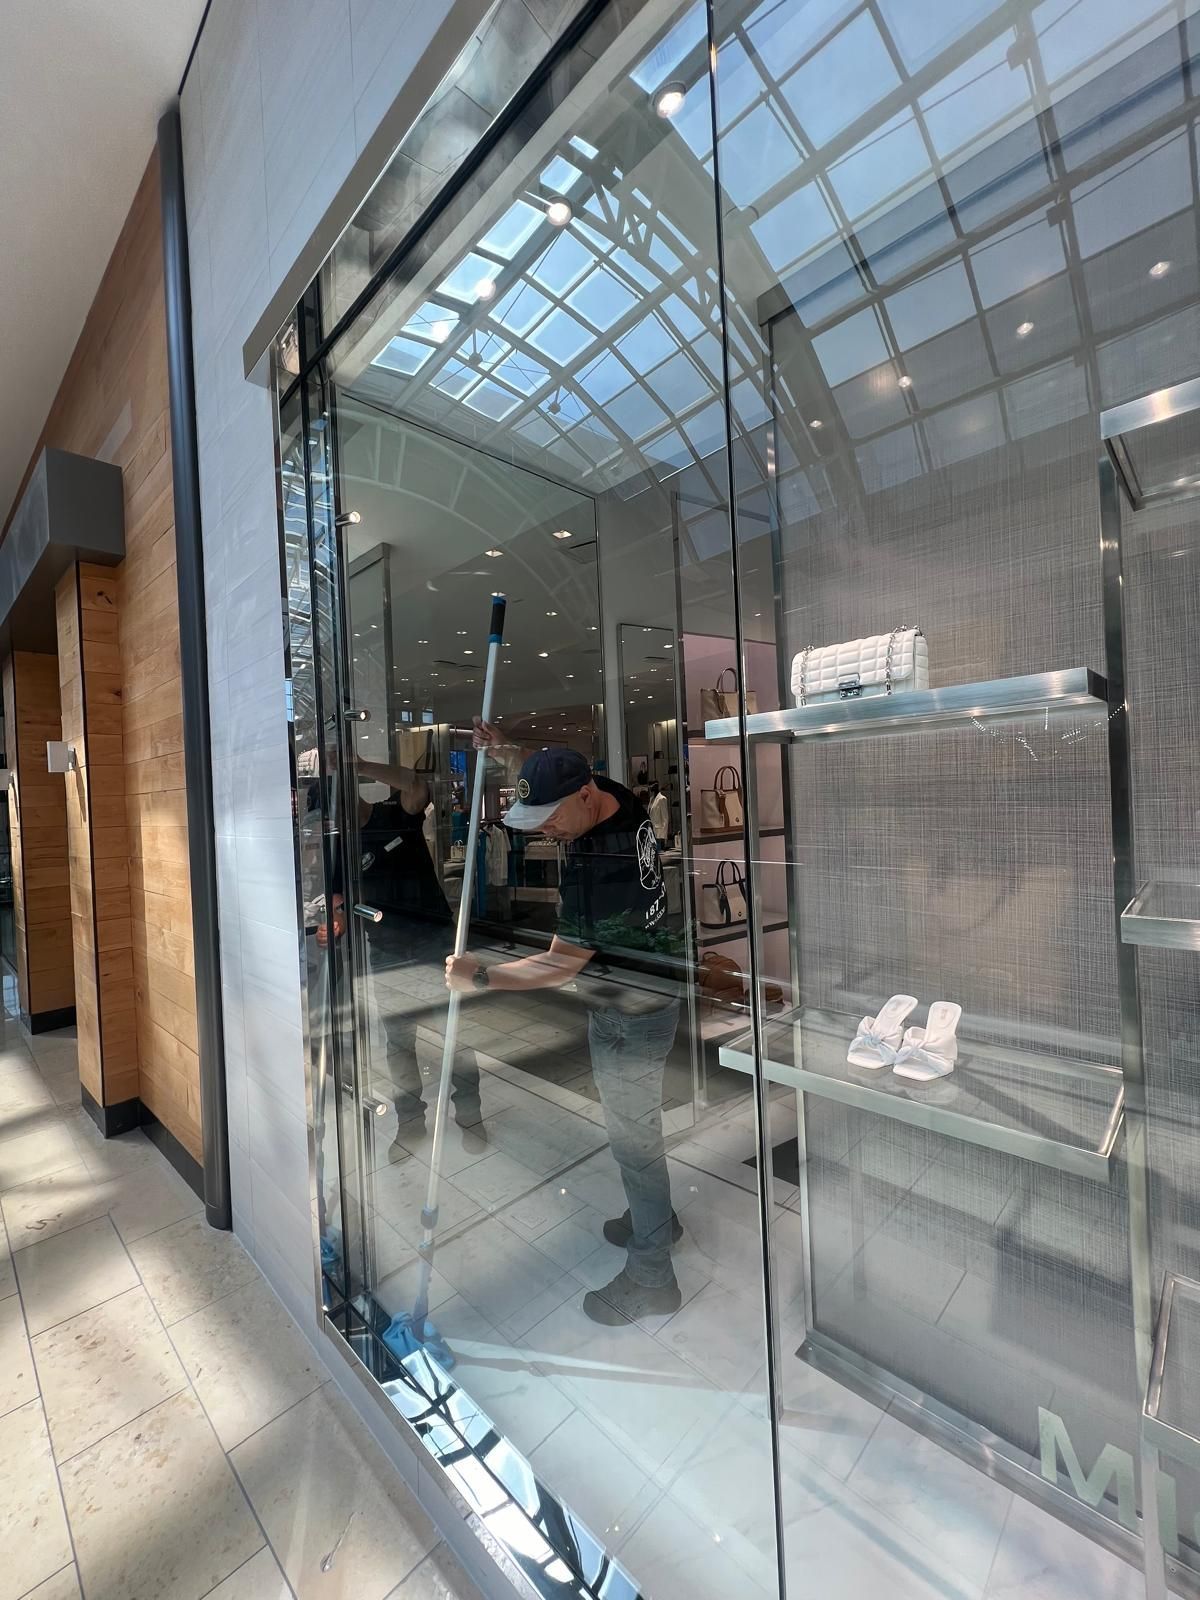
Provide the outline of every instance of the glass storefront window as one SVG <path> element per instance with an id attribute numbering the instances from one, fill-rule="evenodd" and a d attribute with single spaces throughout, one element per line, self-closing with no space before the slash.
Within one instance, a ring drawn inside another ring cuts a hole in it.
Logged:
<path id="1" fill-rule="evenodd" d="M 1199 874 L 1185 652 L 1190 635 L 1199 376 L 1192 6 L 917 6 L 615 0 L 572 28 L 523 90 L 511 61 L 533 13 L 500 0 L 487 22 L 499 64 L 487 94 L 477 49 L 464 58 L 298 311 L 281 370 L 280 438 L 323 1295 L 328 1315 L 492 1528 L 546 1591 L 661 1596 L 1153 1596 L 1200 1557 L 1200 1416 L 1190 1423 L 1187 1353 L 1199 1291 L 1192 1120 Z"/>

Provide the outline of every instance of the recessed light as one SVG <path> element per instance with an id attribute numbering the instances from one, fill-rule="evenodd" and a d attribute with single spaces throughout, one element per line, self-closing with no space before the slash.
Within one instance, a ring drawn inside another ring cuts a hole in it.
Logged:
<path id="1" fill-rule="evenodd" d="M 545 613 L 547 617 L 556 617 L 558 613 L 554 610 L 549 610 Z"/>
<path id="2" fill-rule="evenodd" d="M 464 647 L 463 652 L 465 654 L 473 654 L 474 652 L 473 647 Z"/>
<path id="3" fill-rule="evenodd" d="M 555 539 L 562 540 L 571 538 L 572 534 L 570 530 L 556 530 L 552 535 Z"/>
<path id="4" fill-rule="evenodd" d="M 816 430 L 822 429 L 824 425 L 822 419 L 812 419 L 809 425 L 811 429 Z"/>
<path id="5" fill-rule="evenodd" d="M 670 82 L 662 87 L 654 97 L 654 108 L 658 117 L 669 118 L 677 114 L 684 104 L 686 96 L 686 86 L 680 82 Z"/>
<path id="6" fill-rule="evenodd" d="M 467 630 L 457 630 L 457 636 L 462 637 L 467 636 Z"/>
<path id="7" fill-rule="evenodd" d="M 575 675 L 572 673 L 568 673 L 565 675 L 567 679 L 573 679 Z"/>
<path id="8" fill-rule="evenodd" d="M 486 277 L 480 279 L 474 287 L 474 294 L 477 301 L 489 301 L 496 295 L 496 282 L 491 278 Z"/>
<path id="9" fill-rule="evenodd" d="M 538 656 L 541 658 L 548 658 L 548 652 L 543 650 L 538 652 Z"/>
<path id="10" fill-rule="evenodd" d="M 452 323 L 446 319 L 438 319 L 433 322 L 430 329 L 430 335 L 434 342 L 438 344 L 445 343 L 450 337 L 452 330 Z"/>
<path id="11" fill-rule="evenodd" d="M 428 645 L 429 641 L 426 639 L 419 639 L 416 641 L 418 645 Z"/>
<path id="12" fill-rule="evenodd" d="M 898 378 L 898 386 L 902 389 L 906 390 L 912 387 L 913 380 L 907 375 L 903 375 Z"/>
<path id="13" fill-rule="evenodd" d="M 1021 339 L 1026 338 L 1034 330 L 1035 324 L 1031 321 L 1026 320 L 1019 324 L 1016 329 L 1016 336 Z"/>
<path id="14" fill-rule="evenodd" d="M 555 227 L 564 227 L 573 219 L 573 209 L 568 201 L 560 197 L 550 202 L 546 208 L 547 220 Z"/>
<path id="15" fill-rule="evenodd" d="M 1164 277 L 1171 270 L 1171 262 L 1167 260 L 1159 260 L 1154 263 L 1149 270 L 1149 275 L 1156 279 Z"/>
<path id="16" fill-rule="evenodd" d="M 490 548 L 485 551 L 485 555 L 490 558 L 498 558 L 502 556 L 504 552 L 498 548 Z"/>

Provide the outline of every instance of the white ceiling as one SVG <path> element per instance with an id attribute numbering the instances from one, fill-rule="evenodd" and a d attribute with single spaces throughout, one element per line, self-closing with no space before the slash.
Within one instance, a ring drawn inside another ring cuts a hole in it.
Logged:
<path id="1" fill-rule="evenodd" d="M 4 523 L 155 142 L 158 117 L 175 95 L 203 12 L 202 0 L 3 0 L 3 48 L 0 52 L 0 398 L 0 527 Z"/>

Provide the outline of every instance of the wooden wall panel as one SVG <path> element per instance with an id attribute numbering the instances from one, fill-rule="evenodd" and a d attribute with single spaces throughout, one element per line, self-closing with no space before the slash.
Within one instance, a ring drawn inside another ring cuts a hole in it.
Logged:
<path id="1" fill-rule="evenodd" d="M 198 1160 L 202 1159 L 186 807 L 182 769 L 182 716 L 158 165 L 156 155 L 148 166 L 39 442 L 113 460 L 123 469 L 127 557 L 118 569 L 80 569 L 82 634 L 91 796 L 91 892 L 96 896 L 98 1000 L 94 1021 L 106 1053 L 113 1050 L 114 1082 L 129 1083 L 134 1059 L 139 1098 Z M 114 604 L 102 604 L 99 589 L 108 585 Z"/>
<path id="2" fill-rule="evenodd" d="M 63 776 L 47 771 L 46 742 L 62 738 L 57 659 L 53 654 L 16 651 L 5 661 L 3 679 L 7 756 L 15 777 L 8 798 L 14 881 L 14 908 L 19 990 L 22 1009 L 32 1019 L 69 1009 L 76 1004 L 72 954 L 72 923 L 66 801 Z"/>

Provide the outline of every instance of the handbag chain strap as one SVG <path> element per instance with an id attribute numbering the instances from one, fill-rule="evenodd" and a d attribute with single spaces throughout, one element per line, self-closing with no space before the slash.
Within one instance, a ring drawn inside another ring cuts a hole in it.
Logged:
<path id="1" fill-rule="evenodd" d="M 806 675 L 807 660 L 814 647 L 810 644 L 801 652 L 800 661 L 800 684 L 799 688 L 800 700 L 800 707 L 807 706 Z"/>

